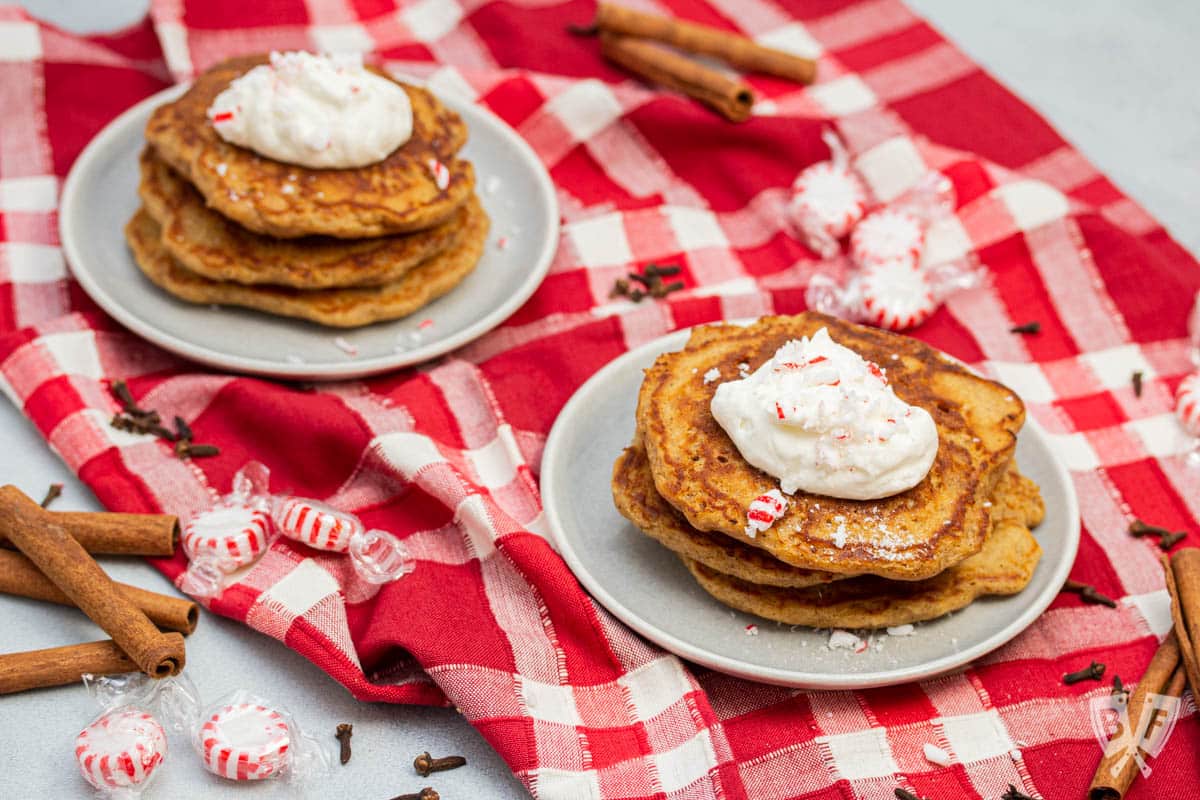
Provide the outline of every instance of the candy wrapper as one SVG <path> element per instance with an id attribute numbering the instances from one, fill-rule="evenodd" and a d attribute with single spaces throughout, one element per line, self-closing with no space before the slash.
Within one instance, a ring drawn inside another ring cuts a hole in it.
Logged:
<path id="1" fill-rule="evenodd" d="M 152 784 L 168 755 L 167 730 L 184 731 L 194 723 L 198 710 L 195 689 L 184 675 L 155 681 L 140 672 L 126 675 L 102 677 L 84 676 L 84 684 L 103 709 L 77 736 L 75 742 L 75 757 L 82 776 L 102 797 L 118 799 L 138 798 Z"/>
<path id="2" fill-rule="evenodd" d="M 866 187 L 851 167 L 846 149 L 836 134 L 827 129 L 821 136 L 831 150 L 830 160 L 811 165 L 802 171 L 793 183 L 793 195 L 788 208 L 791 219 L 806 244 L 823 258 L 831 258 L 840 252 L 840 240 L 847 235 L 862 218 L 868 203 L 868 193 Z"/>
<path id="3" fill-rule="evenodd" d="M 268 548 L 272 534 L 271 503 L 268 491 L 269 471 L 265 465 L 251 461 L 235 474 L 232 491 L 209 509 L 192 514 L 182 525 L 182 542 L 190 562 L 179 586 L 186 593 L 200 597 L 213 597 L 223 590 L 230 574 L 256 561 Z"/>
<path id="4" fill-rule="evenodd" d="M 193 733 L 193 744 L 206 769 L 218 776 L 235 781 L 255 781 L 271 779 L 282 779 L 292 782 L 303 782 L 319 777 L 328 771 L 332 762 L 331 754 L 321 743 L 303 733 L 291 715 L 285 710 L 264 699 L 240 690 L 208 708 L 200 717 Z"/>
<path id="5" fill-rule="evenodd" d="M 831 263 L 829 269 L 814 276 L 805 292 L 809 309 L 895 331 L 908 330 L 925 322 L 951 294 L 980 285 L 985 273 L 978 265 L 966 260 L 936 262 L 926 256 L 927 239 L 933 235 L 936 224 L 953 214 L 954 194 L 952 183 L 940 173 L 932 172 L 913 189 L 887 206 L 874 211 L 859 223 L 851 235 L 850 259 Z"/>
<path id="6" fill-rule="evenodd" d="M 367 530 L 357 516 L 341 511 L 318 501 L 295 497 L 280 497 L 275 500 L 272 513 L 273 523 L 280 534 L 317 549 L 348 554 L 355 572 L 366 582 L 377 585 L 394 581 L 413 570 L 413 562 L 403 542 L 386 532 L 374 529 Z"/>

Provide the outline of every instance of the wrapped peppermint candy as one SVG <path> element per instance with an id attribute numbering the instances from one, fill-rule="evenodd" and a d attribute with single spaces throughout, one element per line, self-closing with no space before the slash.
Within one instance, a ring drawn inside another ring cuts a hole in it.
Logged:
<path id="1" fill-rule="evenodd" d="M 211 597 L 223 591 L 230 574 L 256 561 L 268 548 L 272 532 L 268 467 L 258 462 L 249 462 L 234 477 L 232 491 L 209 509 L 192 514 L 182 525 L 182 543 L 190 562 L 180 584 L 182 590 L 194 596 Z"/>
<path id="2" fill-rule="evenodd" d="M 925 322 L 951 294 L 980 285 L 985 276 L 984 271 L 968 258 L 939 262 L 929 258 L 925 248 L 934 226 L 951 215 L 954 205 L 954 187 L 944 175 L 931 172 L 910 191 L 887 206 L 873 212 L 857 226 L 851 236 L 850 261 L 831 262 L 829 270 L 812 278 L 806 291 L 807 306 L 811 309 L 853 321 L 897 331 L 907 330 Z"/>
<path id="3" fill-rule="evenodd" d="M 1194 301 L 1193 307 L 1188 322 L 1188 328 L 1190 348 L 1189 355 L 1194 366 L 1200 367 L 1200 293 L 1198 293 Z"/>
<path id="4" fill-rule="evenodd" d="M 74 753 L 82 778 L 106 798 L 136 799 L 150 786 L 168 754 L 167 729 L 182 730 L 194 719 L 196 707 L 194 686 L 183 676 L 154 681 L 142 673 L 97 678 L 84 675 L 84 684 L 103 709 L 76 737 Z"/>
<path id="5" fill-rule="evenodd" d="M 1185 431 L 1192 437 L 1200 437 L 1200 372 L 1189 374 L 1180 384 L 1176 393 L 1176 415 Z"/>
<path id="6" fill-rule="evenodd" d="M 193 744 L 206 769 L 216 775 L 234 781 L 256 781 L 270 779 L 308 780 L 327 771 L 331 762 L 330 755 L 321 744 L 304 735 L 291 715 L 268 701 L 240 690 L 212 706 L 201 715 L 194 729 Z"/>
<path id="7" fill-rule="evenodd" d="M 846 236 L 862 218 L 867 206 L 868 195 L 865 185 L 852 169 L 844 146 L 834 133 L 828 129 L 821 135 L 832 152 L 830 160 L 811 165 L 802 171 L 793 183 L 793 194 L 789 207 L 789 215 L 808 246 L 823 258 L 830 258 L 840 251 L 839 240 Z"/>
<path id="8" fill-rule="evenodd" d="M 372 584 L 381 584 L 393 581 L 412 571 L 413 562 L 403 542 L 385 531 L 375 529 L 367 530 L 358 517 L 315 500 L 295 497 L 280 497 L 275 500 L 272 516 L 275 527 L 282 535 L 317 549 L 348 554 L 355 572 L 365 581 Z"/>

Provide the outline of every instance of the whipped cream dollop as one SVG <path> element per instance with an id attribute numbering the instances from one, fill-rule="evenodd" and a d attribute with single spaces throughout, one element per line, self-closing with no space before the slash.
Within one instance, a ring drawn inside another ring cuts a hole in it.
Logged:
<path id="1" fill-rule="evenodd" d="M 360 55 L 315 55 L 303 52 L 272 53 L 269 64 L 257 66 L 236 79 L 216 98 L 206 113 L 218 134 L 227 141 L 274 160 L 312 168 L 357 168 L 379 162 L 412 137 L 413 115 L 409 97 L 402 87 L 365 69 Z"/>
<path id="2" fill-rule="evenodd" d="M 797 490 L 839 498 L 865 500 L 891 496 L 917 485 L 928 473 L 938 450 L 938 432 L 930 414 L 897 398 L 882 368 L 832 340 L 824 327 L 811 337 L 787 342 L 771 358 L 745 379 L 719 384 L 711 402 L 711 412 L 748 462 L 779 479 L 782 491 L 790 495 Z"/>

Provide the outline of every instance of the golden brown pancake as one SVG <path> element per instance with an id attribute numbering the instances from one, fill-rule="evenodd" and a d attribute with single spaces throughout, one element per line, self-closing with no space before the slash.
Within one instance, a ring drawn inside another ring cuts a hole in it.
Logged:
<path id="1" fill-rule="evenodd" d="M 140 209 L 126 226 L 126 239 L 142 272 L 155 284 L 176 297 L 191 303 L 237 305 L 279 315 L 306 319 L 333 327 L 356 327 L 379 321 L 399 318 L 414 312 L 452 289 L 472 271 L 481 257 L 489 226 L 489 219 L 476 199 L 472 198 L 467 207 L 468 217 L 457 238 L 447 249 L 409 271 L 397 281 L 383 286 L 308 291 L 269 285 L 248 286 L 231 282 L 212 281 L 187 270 L 171 257 L 161 242 L 161 228 L 144 209 Z"/>
<path id="2" fill-rule="evenodd" d="M 699 562 L 717 571 L 760 584 L 796 588 L 810 587 L 849 577 L 845 575 L 798 568 L 777 560 L 764 551 L 722 534 L 700 531 L 692 527 L 680 513 L 660 496 L 655 488 L 644 449 L 638 442 L 625 449 L 614 465 L 612 483 L 614 501 L 618 511 L 644 533 L 679 555 Z"/>
<path id="3" fill-rule="evenodd" d="M 253 233 L 208 208 L 198 192 L 147 147 L 140 157 L 141 177 L 139 193 L 147 212 L 161 225 L 164 248 L 187 270 L 212 280 L 252 284 L 272 284 L 304 289 L 382 285 L 394 282 L 415 266 L 443 250 L 457 237 L 459 228 L 465 223 L 468 213 L 466 204 L 455 211 L 449 220 L 427 230 L 404 235 L 352 240 L 316 236 L 293 239 L 278 239 Z"/>
<path id="4" fill-rule="evenodd" d="M 614 465 L 612 487 L 615 504 L 619 512 L 644 533 L 687 560 L 696 561 L 714 571 L 739 578 L 750 583 L 791 588 L 807 588 L 854 576 L 796 568 L 776 559 L 764 551 L 724 535 L 696 530 L 688 524 L 686 519 L 656 492 L 643 446 L 636 442 L 623 452 Z M 1006 522 L 1032 527 L 1040 523 L 1045 512 L 1039 489 L 1029 478 L 1020 474 L 1015 465 L 1010 465 L 993 496 L 990 512 L 993 525 Z"/>
<path id="5" fill-rule="evenodd" d="M 956 362 L 915 339 L 809 312 L 793 317 L 767 317 L 750 326 L 714 325 L 697 328 L 683 351 L 661 355 L 646 373 L 637 406 L 637 427 L 658 492 L 698 530 L 720 533 L 762 549 L 776 558 L 799 568 L 846 574 L 872 574 L 899 580 L 928 579 L 980 550 L 990 526 L 986 505 L 1011 459 L 1024 414 L 1023 403 L 1006 387 L 978 376 Z M 922 482 L 905 492 L 880 500 L 854 501 L 796 492 L 785 515 L 753 539 L 745 533 L 747 508 L 754 499 L 779 485 L 775 478 L 748 464 L 710 412 L 710 401 L 720 381 L 704 382 L 704 373 L 715 367 L 724 381 L 738 379 L 740 363 L 753 372 L 788 340 L 812 335 L 826 326 L 833 340 L 882 365 L 898 397 L 930 412 L 938 428 L 939 449 L 930 472 Z M 845 535 L 844 547 L 834 544 L 841 530 Z"/>
<path id="6" fill-rule="evenodd" d="M 1015 595 L 1029 584 L 1042 552 L 1028 528 L 1008 516 L 993 527 L 980 551 L 932 578 L 919 581 L 894 581 L 868 575 L 803 590 L 759 585 L 714 570 L 696 560 L 680 557 L 704 590 L 724 604 L 767 619 L 788 624 L 827 628 L 881 628 L 934 619 L 966 606 L 983 595 Z"/>
<path id="7" fill-rule="evenodd" d="M 221 139 L 206 117 L 207 108 L 232 80 L 268 60 L 264 54 L 230 59 L 204 72 L 181 98 L 156 109 L 146 125 L 146 138 L 164 160 L 194 185 L 213 209 L 253 231 L 282 238 L 316 235 L 360 238 L 424 230 L 446 220 L 473 193 L 474 173 L 470 164 L 454 156 L 467 138 L 463 120 L 424 89 L 396 81 L 408 93 L 414 113 L 412 138 L 379 163 L 356 169 L 312 169 L 275 161 Z M 449 170 L 449 182 L 439 190 L 430 163 L 442 162 Z"/>

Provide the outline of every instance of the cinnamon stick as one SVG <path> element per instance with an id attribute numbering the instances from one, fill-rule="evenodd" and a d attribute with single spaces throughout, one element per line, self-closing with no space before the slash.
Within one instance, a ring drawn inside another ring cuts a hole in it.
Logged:
<path id="1" fill-rule="evenodd" d="M 815 81 L 817 66 L 815 61 L 776 49 L 765 47 L 742 35 L 678 19 L 659 16 L 608 3 L 600 2 L 594 22 L 600 32 L 660 41 L 691 53 L 713 56 L 740 70 L 769 74 L 806 84 Z"/>
<path id="2" fill-rule="evenodd" d="M 168 557 L 173 556 L 179 537 L 179 523 L 176 517 L 169 515 L 128 514 L 124 513 L 63 511 L 50 513 L 52 519 L 81 544 L 86 551 L 93 554 Z M 0 527 L 0 546 L 13 547 L 4 537 L 5 530 Z"/>
<path id="3" fill-rule="evenodd" d="M 162 633 L 117 587 L 76 540 L 43 509 L 13 486 L 5 486 L 0 489 L 0 530 L 4 530 L 12 542 L 82 611 L 106 632 L 140 669 L 153 677 L 160 678 L 176 674 L 182 669 L 185 659 L 183 638 L 177 634 Z"/>
<path id="4" fill-rule="evenodd" d="M 110 675 L 137 671 L 138 667 L 111 639 L 107 640 L 32 651 L 0 655 L 0 696 L 30 689 L 71 684 L 80 680 L 83 674 Z M 180 634 L 170 634 L 180 638 Z"/>
<path id="5" fill-rule="evenodd" d="M 1177 697 L 1182 691 L 1182 683 L 1177 683 L 1177 675 L 1181 676 L 1179 643 L 1172 632 L 1160 645 L 1129 699 L 1126 707 L 1128 724 L 1135 728 L 1131 735 L 1122 736 L 1121 729 L 1110 741 L 1091 784 L 1088 795 L 1089 800 L 1121 800 L 1139 771 L 1137 762 L 1138 748 L 1149 726 L 1141 724 L 1143 710 L 1153 695 L 1168 694 L 1175 690 Z M 1148 723 L 1153 725 L 1154 719 L 1153 714 L 1146 719 Z"/>
<path id="6" fill-rule="evenodd" d="M 75 604 L 26 557 L 18 553 L 0 550 L 0 593 L 13 595 L 65 605 Z M 127 584 L 116 583 L 119 592 L 141 609 L 151 621 L 160 628 L 188 635 L 194 631 L 198 620 L 198 606 L 189 600 L 157 593 Z"/>
<path id="7" fill-rule="evenodd" d="M 601 33 L 601 51 L 604 56 L 646 80 L 686 94 L 706 104 L 731 121 L 742 122 L 749 118 L 754 102 L 754 95 L 749 86 L 742 82 L 648 40 L 605 33 Z"/>
<path id="8" fill-rule="evenodd" d="M 1200 552 L 1194 549 L 1181 550 L 1174 559 L 1164 555 L 1160 557 L 1164 569 L 1166 585 L 1170 598 L 1170 608 L 1175 636 L 1179 642 L 1182 663 L 1194 696 L 1200 697 L 1200 668 L 1195 650 L 1197 627 L 1200 622 L 1200 591 L 1200 565 L 1197 558 Z M 1193 605 L 1189 606 L 1181 594 L 1184 582 L 1188 588 L 1188 595 Z"/>

